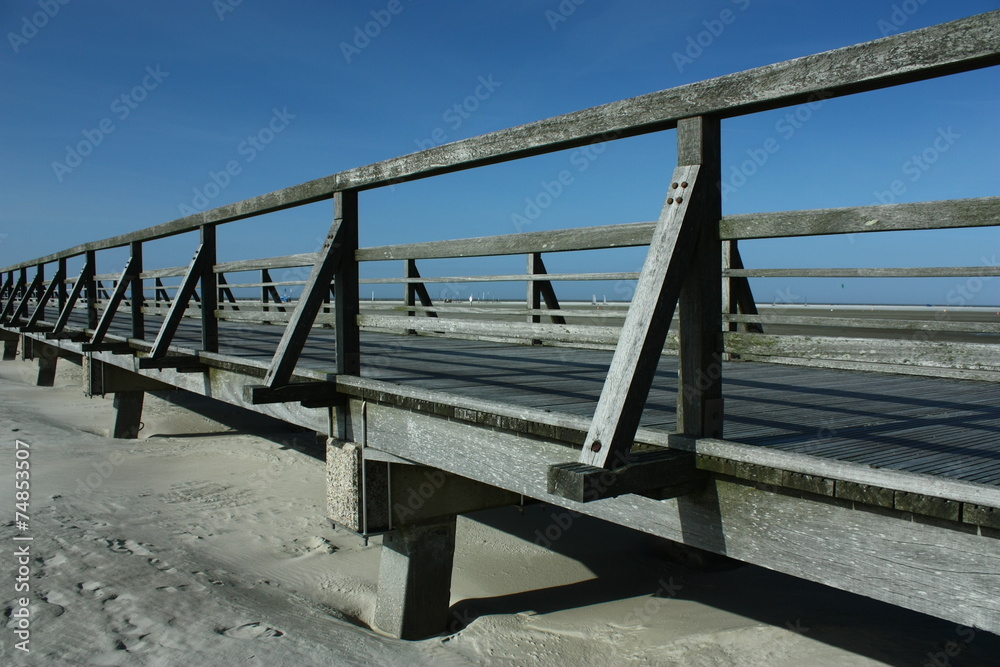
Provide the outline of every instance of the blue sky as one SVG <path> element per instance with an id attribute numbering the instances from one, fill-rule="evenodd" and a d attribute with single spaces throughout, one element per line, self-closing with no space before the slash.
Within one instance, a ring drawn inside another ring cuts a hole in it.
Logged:
<path id="1" fill-rule="evenodd" d="M 0 266 L 151 225 L 446 141 L 461 139 L 566 112 L 997 9 L 997 1 L 943 0 L 805 2 L 754 0 L 713 0 L 695 3 L 577 0 L 500 3 L 416 0 L 349 1 L 179 0 L 166 4 L 40 0 L 6 0 L 0 7 L 2 76 Z M 899 202 L 997 195 L 998 183 L 1000 68 L 991 69 L 825 102 L 804 121 L 790 126 L 781 110 L 724 122 L 724 177 L 736 185 L 725 198 L 726 213 L 874 204 L 899 180 L 904 184 Z M 589 153 L 565 152 L 361 193 L 361 245 L 376 245 L 656 219 L 675 160 L 673 131 L 614 142 Z M 748 266 L 980 266 L 998 260 L 1000 230 L 988 229 L 745 243 L 742 250 Z M 758 302 L 947 303 L 964 287 L 968 306 L 1000 303 L 1000 281 L 987 280 L 970 293 L 965 279 L 820 281 L 790 280 L 755 281 Z M 222 260 L 313 251 L 329 225 L 332 205 L 327 202 L 224 226 L 219 233 Z M 551 256 L 549 270 L 637 270 L 643 253 L 632 250 L 604 256 Z M 523 258 L 422 265 L 425 275 L 523 271 Z M 147 267 L 186 264 L 196 241 L 185 235 L 147 249 Z M 749 154 L 773 137 L 781 148 L 743 182 L 736 174 Z M 613 283 L 557 286 L 568 297 L 615 296 Z M 565 169 L 573 179 L 543 210 L 529 205 Z M 116 272 L 123 261 L 121 253 L 100 254 L 99 271 Z M 466 298 L 469 286 L 438 286 L 431 296 Z M 911 159 L 936 145 L 934 164 L 917 167 Z M 710 27 L 717 33 L 700 52 L 688 46 Z M 475 288 L 498 295 L 521 294 L 522 286 Z M 387 275 L 400 267 L 365 266 L 366 275 Z M 368 23 L 382 19 L 372 38 L 358 38 Z M 88 156 L 73 156 L 82 141 Z"/>

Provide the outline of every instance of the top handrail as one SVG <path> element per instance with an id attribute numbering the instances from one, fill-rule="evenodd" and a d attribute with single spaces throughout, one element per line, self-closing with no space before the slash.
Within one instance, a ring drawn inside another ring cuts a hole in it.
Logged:
<path id="1" fill-rule="evenodd" d="M 1000 64 L 1000 9 L 955 21 L 622 100 L 462 140 L 359 167 L 129 233 L 89 243 L 0 269 L 10 271 L 141 241 L 154 240 L 192 231 L 206 225 L 221 224 L 328 199 L 336 192 L 369 189 L 610 140 L 675 128 L 680 119 L 696 116 L 734 117 L 803 103 L 874 90 Z"/>

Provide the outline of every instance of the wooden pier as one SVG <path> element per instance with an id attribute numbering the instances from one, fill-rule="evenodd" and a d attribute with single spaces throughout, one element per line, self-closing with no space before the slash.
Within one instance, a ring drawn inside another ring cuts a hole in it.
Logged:
<path id="1" fill-rule="evenodd" d="M 737 243 L 743 240 L 1000 225 L 1000 197 L 725 216 L 721 201 L 721 125 L 726 119 L 1000 64 L 1000 10 L 958 21 L 596 107 L 357 168 L 125 235 L 86 244 L 3 268 L 0 298 L 4 359 L 37 359 L 39 385 L 52 384 L 59 357 L 82 360 L 85 392 L 115 395 L 114 437 L 137 437 L 145 392 L 181 388 L 314 430 L 327 441 L 329 516 L 337 525 L 364 536 L 384 535 L 376 626 L 397 637 L 418 638 L 444 631 L 448 610 L 456 514 L 538 500 L 737 559 L 1000 634 L 1000 317 L 993 314 L 850 313 L 756 306 L 749 277 L 949 277 L 984 280 L 1000 275 L 997 266 L 921 268 L 783 269 L 743 266 Z M 630 136 L 677 130 L 678 166 L 664 178 L 665 203 L 657 221 L 412 244 L 358 248 L 359 193 L 400 183 Z M 216 229 L 224 224 L 324 200 L 333 201 L 333 225 L 317 253 L 218 262 Z M 627 247 L 649 247 L 642 271 L 547 272 L 547 256 Z M 523 274 L 422 277 L 420 267 L 437 259 L 523 255 Z M 521 304 L 455 303 L 432 299 L 430 284 L 478 283 L 524 284 Z M 628 308 L 560 302 L 561 282 L 606 281 L 630 286 Z M 182 234 L 198 235 L 188 267 L 154 266 L 159 240 Z M 363 302 L 358 294 L 371 283 L 396 283 L 400 302 Z M 361 278 L 365 262 L 396 263 L 398 278 Z M 99 265 L 103 252 L 128 248 L 125 266 Z M 301 287 L 301 298 L 282 302 L 280 288 Z"/>

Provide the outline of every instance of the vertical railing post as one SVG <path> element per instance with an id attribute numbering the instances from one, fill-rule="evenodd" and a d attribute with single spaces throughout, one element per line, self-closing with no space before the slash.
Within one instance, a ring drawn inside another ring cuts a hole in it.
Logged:
<path id="1" fill-rule="evenodd" d="M 143 280 L 141 276 L 143 269 L 143 246 L 141 240 L 130 243 L 130 250 L 131 256 L 130 269 L 133 276 L 131 288 L 131 315 L 132 337 L 140 340 L 145 338 L 145 323 L 143 309 L 144 303 Z"/>
<path id="2" fill-rule="evenodd" d="M 335 317 L 337 373 L 344 375 L 360 375 L 360 336 L 357 320 L 360 311 L 359 278 L 359 266 L 356 257 L 358 246 L 358 192 L 353 190 L 334 193 L 334 216 L 342 231 L 341 242 L 341 261 L 334 275 L 335 297 Z"/>
<path id="3" fill-rule="evenodd" d="M 45 320 L 45 311 L 44 304 L 41 304 L 41 300 L 45 289 L 44 279 L 45 273 L 45 268 L 44 264 L 39 264 L 37 267 L 37 274 L 39 278 L 38 287 L 40 291 L 36 290 L 36 295 L 35 295 L 42 307 L 39 311 L 39 320 Z"/>
<path id="4" fill-rule="evenodd" d="M 415 307 L 417 300 L 417 284 L 409 281 L 409 280 L 419 275 L 415 259 L 404 259 L 404 279 L 408 280 L 404 283 L 404 307 L 407 316 L 416 316 Z M 416 335 L 416 330 L 406 330 L 406 335 Z"/>
<path id="5" fill-rule="evenodd" d="M 266 284 L 271 282 L 271 277 L 267 269 L 261 269 L 260 273 L 261 275 L 261 286 L 260 290 L 262 307 L 262 312 L 268 312 L 269 308 L 268 304 L 269 300 L 269 291 Z"/>
<path id="6" fill-rule="evenodd" d="M 202 251 L 206 257 L 202 274 L 200 278 L 201 298 L 202 350 L 210 352 L 219 352 L 219 341 L 218 320 L 216 314 L 218 299 L 218 287 L 215 269 L 215 265 L 217 261 L 216 236 L 216 225 L 202 225 L 201 230 L 201 241 Z"/>
<path id="7" fill-rule="evenodd" d="M 87 328 L 92 329 L 96 329 L 99 319 L 99 315 L 97 307 L 97 282 L 96 277 L 97 271 L 95 251 L 86 251 L 86 261 L 90 269 L 86 277 L 86 298 Z"/>
<path id="8" fill-rule="evenodd" d="M 60 279 L 55 292 L 58 306 L 58 311 L 61 315 L 68 299 L 68 293 L 66 285 L 66 279 L 68 275 L 67 259 L 65 257 L 58 260 L 58 275 L 60 275 Z"/>
<path id="9" fill-rule="evenodd" d="M 677 432 L 696 437 L 722 437 L 722 364 L 720 343 L 722 328 L 722 251 L 718 237 L 718 224 L 721 218 L 721 194 L 718 187 L 721 177 L 721 153 L 720 122 L 718 118 L 700 116 L 680 120 L 677 127 L 678 166 L 700 165 L 699 178 L 703 186 L 694 211 L 700 230 L 689 271 L 682 285 L 678 304 L 680 348 L 678 370 Z"/>
<path id="10" fill-rule="evenodd" d="M 529 311 L 539 311 L 541 306 L 541 291 L 540 284 L 536 281 L 529 279 L 527 282 L 527 307 Z M 538 265 L 541 261 L 541 254 L 537 252 L 532 252 L 527 255 L 527 275 L 532 276 L 538 274 Z M 527 322 L 532 323 L 541 323 L 540 315 L 533 312 L 529 312 L 527 318 Z M 541 341 L 534 341 L 540 344 Z"/>

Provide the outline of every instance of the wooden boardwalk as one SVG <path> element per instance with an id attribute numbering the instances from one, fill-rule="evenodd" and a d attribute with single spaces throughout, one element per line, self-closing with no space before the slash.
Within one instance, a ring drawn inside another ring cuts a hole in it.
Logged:
<path id="1" fill-rule="evenodd" d="M 59 358 L 81 362 L 85 392 L 115 394 L 114 437 L 137 438 L 145 392 L 177 389 L 202 394 L 313 430 L 326 445 L 328 516 L 339 526 L 368 537 L 383 535 L 375 626 L 396 637 L 417 638 L 439 633 L 447 622 L 457 514 L 536 501 L 1000 634 L 1000 314 L 966 308 L 959 312 L 829 312 L 758 309 L 750 281 L 766 278 L 951 278 L 980 288 L 1000 274 L 995 262 L 963 267 L 745 267 L 737 244 L 745 240 L 994 227 L 1000 222 L 1000 197 L 731 215 L 722 211 L 722 123 L 730 118 L 1000 65 L 1000 11 L 596 107 L 360 167 L 113 238 L 94 241 L 0 269 L 0 329 L 5 359 L 36 359 L 39 385 L 52 385 Z M 665 180 L 664 203 L 657 221 L 361 248 L 359 194 L 399 183 L 664 130 L 676 130 L 678 165 Z M 333 224 L 317 252 L 219 262 L 217 227 L 326 199 L 333 202 Z M 430 284 L 521 284 L 526 298 L 514 308 L 432 299 Z M 426 262 L 514 255 L 526 260 L 523 274 L 443 276 Z M 608 284 L 629 294 L 629 306 L 597 310 L 560 302 L 561 285 L 571 282 Z M 198 236 L 189 266 L 154 266 L 161 239 Z M 624 247 L 647 247 L 642 271 L 593 260 Z M 593 252 L 577 262 L 588 271 L 549 273 L 544 257 Z M 361 304 L 368 285 L 396 284 L 401 302 Z M 393 263 L 400 276 L 362 278 L 365 263 Z M 129 254 L 125 266 L 104 264 L 109 252 Z M 296 302 L 282 302 L 278 289 L 302 289 Z M 556 525 L 538 543 L 559 539 Z"/>

